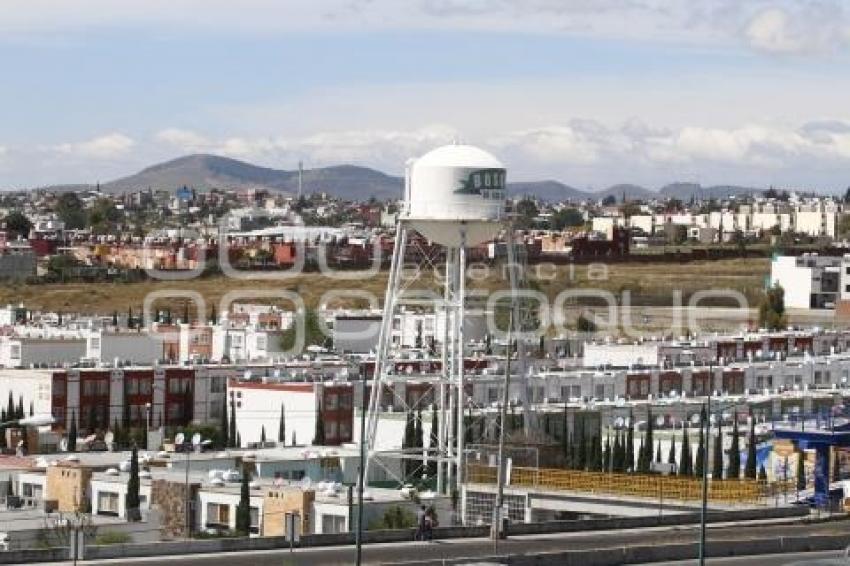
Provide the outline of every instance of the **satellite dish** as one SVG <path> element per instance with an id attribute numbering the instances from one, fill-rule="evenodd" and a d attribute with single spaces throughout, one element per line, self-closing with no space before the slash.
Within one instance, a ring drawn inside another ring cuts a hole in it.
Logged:
<path id="1" fill-rule="evenodd" d="M 196 447 L 200 445 L 202 440 L 201 434 L 196 432 L 192 437 L 191 440 L 192 445 Z"/>
<path id="2" fill-rule="evenodd" d="M 662 426 L 665 424 L 665 417 L 661 415 L 660 415 L 656 418 L 656 422 L 657 426 L 661 427 Z"/>
<path id="3" fill-rule="evenodd" d="M 614 422 L 615 422 L 615 427 L 617 428 L 621 428 L 623 427 L 625 423 L 625 419 L 622 417 L 617 417 Z"/>
<path id="4" fill-rule="evenodd" d="M 111 431 L 109 431 L 105 433 L 104 437 L 104 441 L 108 444 L 112 444 L 114 440 L 114 433 Z"/>
<path id="5" fill-rule="evenodd" d="M 181 432 L 182 433 L 177 433 L 175 436 L 174 441 L 176 445 L 181 445 L 185 442 L 185 437 L 183 433 Z"/>
<path id="6" fill-rule="evenodd" d="M 68 451 L 68 439 L 63 437 L 60 441 L 59 444 L 60 451 L 64 452 Z"/>
<path id="7" fill-rule="evenodd" d="M 699 414 L 693 414 L 690 419 L 690 421 L 694 424 L 699 424 L 701 419 Z"/>

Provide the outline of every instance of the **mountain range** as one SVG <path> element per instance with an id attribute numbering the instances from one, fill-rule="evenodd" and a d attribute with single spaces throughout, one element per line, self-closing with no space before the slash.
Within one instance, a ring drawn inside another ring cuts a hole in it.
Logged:
<path id="1" fill-rule="evenodd" d="M 117 193 L 150 188 L 174 190 L 185 185 L 202 192 L 215 188 L 261 188 L 296 195 L 298 188 L 298 171 L 276 169 L 254 165 L 240 160 L 208 154 L 194 154 L 154 165 L 135 174 L 108 182 L 100 186 L 103 191 Z M 598 192 L 585 191 L 554 180 L 508 183 L 508 192 L 514 195 L 525 195 L 549 201 L 580 200 L 599 200 L 611 196 L 620 201 L 624 194 L 627 199 L 676 198 L 685 201 L 695 198 L 738 196 L 760 193 L 763 189 L 731 185 L 705 187 L 694 183 L 671 183 L 656 191 L 635 184 L 617 184 Z M 337 165 L 303 170 L 302 184 L 304 193 L 323 192 L 347 200 L 363 200 L 373 197 L 380 199 L 402 198 L 403 177 L 389 175 L 371 168 L 351 165 Z"/>

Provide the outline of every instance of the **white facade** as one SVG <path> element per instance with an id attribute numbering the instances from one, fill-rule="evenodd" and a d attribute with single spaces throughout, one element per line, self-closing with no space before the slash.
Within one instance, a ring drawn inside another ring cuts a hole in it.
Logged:
<path id="1" fill-rule="evenodd" d="M 643 344 L 587 343 L 584 347 L 584 366 L 589 367 L 601 367 L 605 366 L 626 367 L 637 365 L 654 365 L 658 363 L 659 344 L 655 342 L 648 342 Z"/>

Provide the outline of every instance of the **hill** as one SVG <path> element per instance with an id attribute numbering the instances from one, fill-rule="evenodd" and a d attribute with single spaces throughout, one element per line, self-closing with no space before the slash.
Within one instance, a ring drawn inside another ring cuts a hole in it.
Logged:
<path id="1" fill-rule="evenodd" d="M 203 191 L 215 188 L 231 189 L 238 188 L 261 188 L 295 194 L 298 187 L 298 172 L 263 167 L 230 158 L 204 154 L 197 154 L 179 158 L 149 167 L 136 174 L 106 183 L 102 188 L 110 192 L 123 192 L 148 188 L 172 190 L 185 185 Z M 303 171 L 303 189 L 304 193 L 325 192 L 338 197 L 350 199 L 363 199 L 373 196 L 384 199 L 402 196 L 402 178 L 390 176 L 372 169 L 350 165 L 340 165 Z"/>
<path id="2" fill-rule="evenodd" d="M 663 187 L 659 190 L 659 194 L 668 198 L 676 198 L 682 201 L 687 201 L 693 198 L 701 199 L 720 198 L 732 196 L 745 196 L 762 193 L 764 189 L 731 185 L 721 185 L 705 187 L 696 183 L 672 183 Z"/>

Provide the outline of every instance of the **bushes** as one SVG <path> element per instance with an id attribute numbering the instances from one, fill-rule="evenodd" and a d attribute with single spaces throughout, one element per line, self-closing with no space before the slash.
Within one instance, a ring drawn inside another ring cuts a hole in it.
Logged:
<path id="1" fill-rule="evenodd" d="M 413 528 L 417 526 L 416 516 L 409 511 L 398 506 L 393 506 L 386 510 L 382 518 L 376 520 L 369 524 L 368 530 L 387 530 Z"/>

